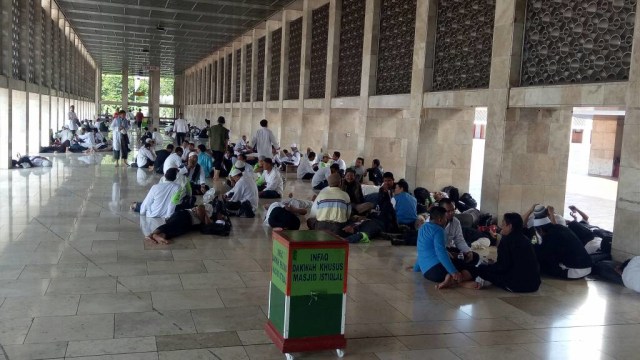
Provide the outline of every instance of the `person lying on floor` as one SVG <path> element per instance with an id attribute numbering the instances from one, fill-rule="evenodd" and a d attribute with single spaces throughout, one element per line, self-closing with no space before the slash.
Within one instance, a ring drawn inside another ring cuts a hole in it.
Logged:
<path id="1" fill-rule="evenodd" d="M 593 274 L 606 281 L 612 282 L 626 287 L 636 292 L 640 293 L 640 256 L 635 256 L 621 263 L 610 260 L 601 261 L 593 265 Z"/>
<path id="2" fill-rule="evenodd" d="M 372 219 L 361 216 L 354 216 L 349 224 L 342 229 L 346 235 L 345 238 L 349 243 L 369 243 L 371 239 L 376 237 L 381 234 L 384 228 L 384 223 L 377 219 Z"/>
<path id="3" fill-rule="evenodd" d="M 445 247 L 446 239 L 444 228 L 447 224 L 446 209 L 440 206 L 435 206 L 430 209 L 430 217 L 429 222 L 420 227 L 417 243 L 417 260 L 415 265 L 413 271 L 422 273 L 425 278 L 436 283 L 436 288 L 441 289 L 453 287 L 460 283 L 474 279 L 475 275 L 470 268 L 463 269 L 455 266 Z"/>
<path id="4" fill-rule="evenodd" d="M 165 224 L 160 226 L 152 232 L 149 236 L 145 237 L 145 240 L 158 244 L 170 244 L 174 238 L 192 231 L 199 230 L 204 225 L 210 224 L 216 220 L 220 220 L 225 216 L 220 213 L 214 213 L 214 209 L 212 205 L 208 203 L 196 206 L 190 209 L 180 210 L 177 211 L 167 219 Z M 217 216 L 215 220 L 211 219 L 213 215 Z"/>
<path id="5" fill-rule="evenodd" d="M 311 201 L 293 198 L 293 194 L 289 193 L 288 198 L 264 206 L 266 211 L 263 224 L 272 227 L 274 231 L 285 230 L 299 230 L 301 222 L 300 221 L 300 217 L 308 214 L 313 205 L 316 195 L 313 196 Z"/>
<path id="6" fill-rule="evenodd" d="M 51 167 L 52 163 L 50 159 L 40 156 L 27 156 L 29 155 L 21 156 L 18 153 L 18 160 L 12 160 L 12 168 L 21 168 L 44 167 Z"/>
<path id="7" fill-rule="evenodd" d="M 590 274 L 592 263 L 591 259 L 583 245 L 573 232 L 565 226 L 552 223 L 547 214 L 540 214 L 544 217 L 534 219 L 534 226 L 537 234 L 538 242 L 534 247 L 540 265 L 541 273 L 550 276 L 566 279 L 577 279 L 582 278 Z"/>
<path id="8" fill-rule="evenodd" d="M 505 213 L 502 220 L 500 233 L 501 237 L 498 245 L 496 261 L 485 264 L 480 264 L 477 268 L 477 277 L 473 280 L 463 283 L 464 287 L 479 289 L 492 284 L 510 292 L 521 293 L 534 292 L 538 290 L 541 283 L 538 263 L 531 242 L 524 234 L 522 217 L 516 213 Z"/>

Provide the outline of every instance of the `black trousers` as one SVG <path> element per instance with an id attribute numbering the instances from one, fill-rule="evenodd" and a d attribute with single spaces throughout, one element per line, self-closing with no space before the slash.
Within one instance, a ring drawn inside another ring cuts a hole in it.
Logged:
<path id="1" fill-rule="evenodd" d="M 184 141 L 186 137 L 186 133 L 182 132 L 176 132 L 176 141 L 179 147 L 182 143 Z"/>
<path id="2" fill-rule="evenodd" d="M 200 225 L 192 225 L 192 219 L 189 210 L 181 210 L 176 212 L 168 219 L 167 219 L 166 223 L 157 228 L 155 232 L 158 233 L 163 233 L 167 239 L 169 239 L 185 234 L 198 227 Z"/>

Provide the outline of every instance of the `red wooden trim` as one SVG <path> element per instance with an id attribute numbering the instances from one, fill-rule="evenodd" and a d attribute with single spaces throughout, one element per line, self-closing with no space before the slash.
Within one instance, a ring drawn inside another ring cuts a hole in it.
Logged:
<path id="1" fill-rule="evenodd" d="M 273 326 L 269 321 L 265 326 L 265 330 L 270 339 L 271 339 L 281 352 L 286 353 L 303 352 L 316 351 L 338 349 L 346 349 L 346 340 L 344 335 L 334 335 L 315 337 L 311 337 L 292 339 L 284 339 Z"/>

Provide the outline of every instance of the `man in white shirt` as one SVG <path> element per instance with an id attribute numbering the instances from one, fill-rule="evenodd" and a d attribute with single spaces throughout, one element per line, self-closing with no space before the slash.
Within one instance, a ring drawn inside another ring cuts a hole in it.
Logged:
<path id="1" fill-rule="evenodd" d="M 78 128 L 78 122 L 79 124 L 78 118 L 74 110 L 74 105 L 70 105 L 70 110 L 68 113 L 68 127 L 71 132 L 72 132 L 74 136 Z"/>
<path id="2" fill-rule="evenodd" d="M 272 147 L 279 151 L 279 145 L 273 134 L 270 129 L 267 128 L 268 124 L 267 120 L 264 119 L 260 121 L 261 128 L 257 130 L 257 131 L 252 140 L 252 144 L 256 145 L 258 156 L 271 157 L 272 155 Z"/>
<path id="3" fill-rule="evenodd" d="M 339 164 L 332 164 L 331 166 L 327 167 L 320 168 L 313 176 L 311 182 L 312 182 L 312 186 L 314 190 L 321 190 L 328 186 L 328 179 L 330 175 L 339 172 Z"/>
<path id="4" fill-rule="evenodd" d="M 174 151 L 174 152 L 169 155 L 165 161 L 163 165 L 163 171 L 165 174 L 167 170 L 171 168 L 179 168 L 183 165 L 181 157 L 183 153 L 183 149 L 181 147 L 177 147 Z"/>
<path id="5" fill-rule="evenodd" d="M 152 140 L 148 138 L 144 145 L 138 151 L 136 158 L 136 163 L 135 163 L 138 168 L 148 168 L 152 169 L 156 156 L 151 149 Z"/>
<path id="6" fill-rule="evenodd" d="M 297 171 L 297 178 L 304 180 L 309 180 L 313 178 L 316 172 L 313 169 L 312 164 L 316 156 L 315 152 L 310 152 L 307 159 L 301 159 L 298 166 Z"/>
<path id="7" fill-rule="evenodd" d="M 257 187 L 253 178 L 249 174 L 245 175 L 243 172 L 236 168 L 231 171 L 230 176 L 236 185 L 229 191 L 225 195 L 226 203 L 226 207 L 230 214 L 251 218 L 255 216 L 255 212 L 257 209 L 259 196 Z"/>
<path id="8" fill-rule="evenodd" d="M 162 145 L 164 140 L 162 136 L 156 127 L 155 129 L 154 127 L 152 135 L 152 139 L 155 143 L 157 145 Z"/>
<path id="9" fill-rule="evenodd" d="M 280 174 L 279 170 L 274 167 L 273 162 L 270 158 L 265 158 L 263 162 L 264 169 L 263 176 L 265 180 L 266 184 L 265 189 L 258 193 L 260 198 L 281 198 L 283 190 L 283 180 Z"/>
<path id="10" fill-rule="evenodd" d="M 266 210 L 263 225 L 270 226 L 275 230 L 298 230 L 300 227 L 300 220 L 299 216 L 307 215 L 313 205 L 313 201 L 297 199 L 293 198 L 293 194 L 291 192 L 288 198 L 279 202 L 275 202 L 269 205 L 265 205 Z M 315 200 L 315 196 L 314 194 L 313 200 Z"/>
<path id="11" fill-rule="evenodd" d="M 237 156 L 241 154 L 246 154 L 251 152 L 251 150 L 248 145 L 246 135 L 242 135 L 242 136 L 235 145 L 234 148 L 234 154 Z"/>
<path id="12" fill-rule="evenodd" d="M 333 163 L 337 163 L 339 166 L 340 171 L 341 175 L 344 175 L 344 171 L 345 173 L 347 167 L 345 161 L 340 158 L 341 157 L 341 153 L 337 151 L 334 151 L 332 159 L 333 161 Z"/>
<path id="13" fill-rule="evenodd" d="M 139 211 L 141 216 L 168 218 L 174 213 L 176 206 L 180 200 L 180 192 L 181 188 L 179 184 L 175 182 L 179 170 L 174 168 L 165 173 L 165 181 L 159 183 L 151 187 L 147 195 L 142 203 L 131 203 L 131 209 L 135 211 Z"/>
<path id="14" fill-rule="evenodd" d="M 93 131 L 89 130 L 84 131 L 82 129 L 81 132 L 83 132 L 75 136 L 81 141 L 78 142 L 81 147 L 85 149 L 86 149 L 85 153 L 91 152 L 91 153 L 95 152 L 95 139 Z"/>
<path id="15" fill-rule="evenodd" d="M 186 137 L 186 135 L 189 131 L 189 128 L 187 122 L 183 118 L 183 113 L 179 113 L 179 114 L 178 118 L 174 121 L 173 130 L 176 134 L 176 143 L 179 145 L 183 142 Z"/>

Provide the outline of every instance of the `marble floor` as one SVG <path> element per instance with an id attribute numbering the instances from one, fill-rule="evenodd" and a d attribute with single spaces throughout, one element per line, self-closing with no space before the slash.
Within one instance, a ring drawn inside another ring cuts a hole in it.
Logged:
<path id="1" fill-rule="evenodd" d="M 235 219 L 231 237 L 221 238 L 192 233 L 167 246 L 144 245 L 137 214 L 128 211 L 130 201 L 141 200 L 158 177 L 140 170 L 115 168 L 109 155 L 90 156 L 55 154 L 53 168 L 0 171 L 0 299 L 0 359 L 223 359 L 285 359 L 261 330 L 266 320 L 267 289 L 270 272 L 271 242 L 259 219 Z M 415 247 L 391 247 L 386 241 L 375 241 L 368 245 L 351 245 L 346 327 L 347 342 L 346 359 L 630 359 L 640 354 L 640 296 L 621 287 L 591 280 L 570 282 L 545 279 L 539 292 L 530 295 L 513 294 L 494 289 L 475 291 L 458 289 L 437 291 L 419 275 L 402 270 L 413 263 Z M 286 189 L 302 197 L 310 195 L 309 184 L 290 180 Z M 296 355 L 303 359 L 335 359 L 331 351 Z"/>

